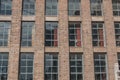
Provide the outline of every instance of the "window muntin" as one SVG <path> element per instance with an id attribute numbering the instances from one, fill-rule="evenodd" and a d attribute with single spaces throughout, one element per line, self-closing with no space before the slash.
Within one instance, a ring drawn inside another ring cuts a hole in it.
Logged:
<path id="1" fill-rule="evenodd" d="M 92 23 L 92 32 L 93 46 L 95 46 L 104 47 L 105 43 L 104 36 L 104 24 L 99 22 L 96 22 Z"/>
<path id="2" fill-rule="evenodd" d="M 54 16 L 58 14 L 58 0 L 46 0 L 46 8 L 45 6 L 46 10 L 46 15 L 50 16 Z"/>
<path id="3" fill-rule="evenodd" d="M 95 80 L 107 80 L 107 67 L 106 69 L 107 65 L 107 59 L 106 54 L 102 53 L 104 54 L 94 54 L 94 66 L 95 76 Z"/>
<path id="4" fill-rule="evenodd" d="M 12 0 L 0 0 L 0 15 L 11 15 L 12 11 Z"/>
<path id="5" fill-rule="evenodd" d="M 112 0 L 113 13 L 114 16 L 120 16 L 120 0 Z"/>
<path id="6" fill-rule="evenodd" d="M 0 22 L 0 46 L 7 46 L 8 44 L 8 42 L 9 30 L 11 26 L 10 22 Z"/>
<path id="7" fill-rule="evenodd" d="M 120 46 L 120 23 L 116 23 L 114 24 L 115 28 L 115 34 L 116 42 L 116 46 Z"/>
<path id="8" fill-rule="evenodd" d="M 70 80 L 83 80 L 83 66 L 82 68 L 83 64 L 82 62 L 83 62 L 82 58 L 82 54 L 76 54 L 72 53 L 74 54 L 70 54 Z"/>
<path id="9" fill-rule="evenodd" d="M 34 57 L 33 53 L 26 53 L 22 52 L 20 56 L 20 65 L 19 76 L 19 80 L 33 80 L 33 61 Z"/>
<path id="10" fill-rule="evenodd" d="M 21 41 L 21 46 L 27 46 L 25 47 L 29 46 L 32 46 L 32 30 L 34 26 L 34 22 L 22 22 L 22 28 Z"/>
<path id="11" fill-rule="evenodd" d="M 94 16 L 102 16 L 102 9 L 103 11 L 102 6 L 102 0 L 90 0 L 91 4 L 91 15 Z"/>
<path id="12" fill-rule="evenodd" d="M 7 80 L 8 72 L 8 53 L 4 52 L 0 52 L 0 80 Z"/>
<path id="13" fill-rule="evenodd" d="M 71 16 L 80 15 L 80 0 L 68 0 L 68 6 L 69 4 L 68 8 L 69 6 L 68 10 L 68 14 Z"/>
<path id="14" fill-rule="evenodd" d="M 70 22 L 69 25 L 69 45 L 72 46 L 76 46 L 81 47 L 81 24 L 78 22 Z"/>
<path id="15" fill-rule="evenodd" d="M 27 16 L 31 15 L 34 15 L 35 13 L 35 0 L 23 0 L 23 4 L 22 13 L 24 15 L 29 15 Z"/>
<path id="16" fill-rule="evenodd" d="M 56 22 L 46 22 L 45 33 L 45 46 L 58 46 L 58 23 Z"/>
<path id="17" fill-rule="evenodd" d="M 45 80 L 58 80 L 58 54 L 45 54 Z"/>

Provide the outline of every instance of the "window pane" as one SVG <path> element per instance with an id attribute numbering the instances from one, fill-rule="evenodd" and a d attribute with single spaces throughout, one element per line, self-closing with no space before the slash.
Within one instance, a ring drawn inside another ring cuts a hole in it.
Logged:
<path id="1" fill-rule="evenodd" d="M 11 9 L 12 7 L 12 0 L 0 0 L 0 15 L 11 15 L 12 11 Z"/>
<path id="2" fill-rule="evenodd" d="M 106 77 L 107 73 L 106 67 L 107 65 L 107 64 L 106 60 L 107 62 L 106 54 L 103 53 L 99 54 L 95 53 L 94 56 L 94 66 L 95 76 L 95 80 L 107 80 L 107 75 Z M 104 63 L 104 64 L 103 65 L 103 63 Z"/>
<path id="3" fill-rule="evenodd" d="M 70 55 L 70 80 L 83 80 L 82 75 L 83 77 L 82 71 L 83 73 L 82 66 L 83 66 L 82 63 L 82 54 L 78 54 L 72 53 Z"/>
<path id="4" fill-rule="evenodd" d="M 45 46 L 58 46 L 58 23 L 56 22 L 46 22 L 45 31 Z"/>
<path id="5" fill-rule="evenodd" d="M 0 80 L 7 80 L 8 70 L 8 53 L 6 52 L 2 53 L 1 51 L 0 53 Z"/>
<path id="6" fill-rule="evenodd" d="M 81 47 L 82 46 L 81 43 L 81 28 L 80 23 L 76 22 L 70 22 L 69 25 L 69 46 L 74 46 Z"/>
<path id="7" fill-rule="evenodd" d="M 22 22 L 22 28 L 21 41 L 21 46 L 32 46 L 32 29 L 34 26 L 34 22 Z"/>
<path id="8" fill-rule="evenodd" d="M 102 0 L 90 0 L 91 4 L 91 15 L 94 16 L 102 16 Z"/>
<path id="9" fill-rule="evenodd" d="M 35 0 L 23 0 L 23 4 L 22 13 L 24 15 L 34 15 L 35 13 Z"/>
<path id="10" fill-rule="evenodd" d="M 45 54 L 45 80 L 58 80 L 58 55 L 56 54 Z"/>
<path id="11" fill-rule="evenodd" d="M 114 16 L 120 16 L 120 0 L 112 0 L 113 13 Z"/>

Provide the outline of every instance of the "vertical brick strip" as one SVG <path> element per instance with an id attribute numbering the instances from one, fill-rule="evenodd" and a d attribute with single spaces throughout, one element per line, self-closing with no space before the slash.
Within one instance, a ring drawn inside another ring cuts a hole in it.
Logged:
<path id="1" fill-rule="evenodd" d="M 82 30 L 83 34 L 82 32 L 83 38 L 83 48 L 84 52 L 83 50 L 84 58 L 84 80 L 94 80 L 94 69 L 93 56 L 93 52 L 92 41 L 92 37 L 91 33 L 92 35 L 91 28 L 91 23 L 90 8 L 90 0 L 81 0 L 81 6 L 82 12 L 81 10 L 82 14 L 81 16 L 82 18 Z"/>
<path id="2" fill-rule="evenodd" d="M 44 8 L 45 4 L 45 0 L 36 0 L 36 13 L 35 13 L 36 15 L 35 22 L 36 20 L 35 25 L 35 41 L 34 39 L 35 43 L 33 44 L 35 44 L 34 48 L 35 52 L 34 55 L 35 53 L 34 64 L 34 80 L 44 80 L 44 26 L 45 28 L 44 23 L 44 10 L 45 12 Z"/>
<path id="3" fill-rule="evenodd" d="M 20 44 L 20 39 L 21 25 L 21 11 L 22 7 L 21 9 L 22 5 L 22 0 L 12 0 L 12 20 L 11 24 L 12 24 L 11 30 L 10 41 L 9 60 L 8 75 L 8 80 L 18 80 L 18 73 L 19 67 L 18 69 L 19 65 L 19 58 Z"/>
<path id="4" fill-rule="evenodd" d="M 107 37 L 106 35 L 106 43 L 107 41 L 106 45 L 107 44 L 106 48 L 107 48 L 108 62 L 108 79 L 110 80 L 114 80 L 115 78 L 114 74 L 115 76 L 114 71 L 114 63 L 118 62 L 117 61 L 117 56 L 116 47 L 115 43 L 116 45 L 115 41 L 115 37 L 114 24 L 113 18 L 112 5 L 112 0 L 103 0 L 104 12 L 104 14 L 103 14 L 105 17 L 104 16 L 105 20 L 104 18 L 105 24 L 106 33 Z"/>
<path id="5" fill-rule="evenodd" d="M 68 40 L 69 42 L 68 35 L 68 16 L 67 5 L 67 3 L 68 5 L 67 0 L 59 0 L 59 28 L 58 26 L 59 30 L 59 80 L 70 80 L 69 77 L 69 47 Z"/>

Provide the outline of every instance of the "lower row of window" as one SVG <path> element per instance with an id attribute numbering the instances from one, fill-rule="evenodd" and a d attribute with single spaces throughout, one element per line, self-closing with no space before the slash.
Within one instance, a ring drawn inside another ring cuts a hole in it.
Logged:
<path id="1" fill-rule="evenodd" d="M 34 54 L 32 53 L 21 53 L 20 56 L 20 60 L 19 64 L 20 62 L 19 69 L 19 80 L 33 80 L 33 70 Z M 59 68 L 59 61 L 58 54 L 47 53 L 46 55 L 45 53 L 45 67 L 44 69 L 45 73 L 44 71 L 45 76 L 45 80 L 58 80 Z M 74 54 L 71 53 L 70 56 L 69 60 L 70 62 L 70 80 L 83 80 L 83 55 L 78 53 Z M 107 57 L 105 53 L 101 54 L 98 53 L 94 54 L 94 66 L 95 80 L 107 80 Z M 8 53 L 0 53 L 0 80 L 7 80 L 8 72 Z M 120 54 L 118 54 L 118 61 L 120 64 Z"/>

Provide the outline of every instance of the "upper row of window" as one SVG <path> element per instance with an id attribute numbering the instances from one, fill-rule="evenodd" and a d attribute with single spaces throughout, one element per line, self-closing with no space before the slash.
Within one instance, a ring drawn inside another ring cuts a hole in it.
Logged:
<path id="1" fill-rule="evenodd" d="M 93 16 L 102 16 L 103 14 L 103 0 L 90 0 L 91 6 L 90 4 L 91 14 Z M 75 16 L 80 15 L 81 9 L 80 11 L 81 0 L 68 0 L 68 14 L 71 16 Z M 35 15 L 35 0 L 23 0 L 22 10 L 22 14 L 25 15 Z M 58 0 L 46 0 L 45 5 L 45 10 L 46 8 L 45 13 L 47 15 L 57 15 L 58 13 Z M 12 0 L 0 0 L 0 15 L 11 15 L 12 11 Z M 113 14 L 115 16 L 120 16 L 120 0 L 112 0 Z"/>

